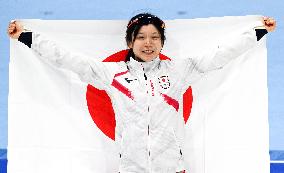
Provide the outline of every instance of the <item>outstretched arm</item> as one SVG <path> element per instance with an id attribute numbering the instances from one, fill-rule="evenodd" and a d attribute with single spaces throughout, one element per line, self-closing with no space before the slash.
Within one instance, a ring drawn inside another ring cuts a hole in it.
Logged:
<path id="1" fill-rule="evenodd" d="M 223 67 L 226 64 L 236 57 L 240 56 L 242 54 L 248 50 L 267 33 L 275 30 L 276 24 L 275 20 L 271 18 L 263 17 L 262 20 L 263 26 L 255 26 L 243 32 L 236 38 L 229 38 L 220 43 L 216 48 L 214 48 L 202 57 L 200 58 L 200 62 L 196 62 L 197 64 L 196 68 L 198 68 L 200 72 L 205 72 Z"/>
<path id="2" fill-rule="evenodd" d="M 77 73 L 82 81 L 92 84 L 96 83 L 108 85 L 112 82 L 112 79 L 114 75 L 119 68 L 119 65 L 116 63 L 105 63 L 95 60 L 91 58 L 78 55 L 72 53 L 64 49 L 48 39 L 38 33 L 30 32 L 25 32 L 22 26 L 19 22 L 15 22 L 10 23 L 8 30 L 8 34 L 11 38 L 16 39 L 25 44 L 30 48 L 38 55 L 48 61 L 54 65 Z"/>
<path id="3" fill-rule="evenodd" d="M 188 61 L 186 69 L 185 76 L 187 83 L 191 83 L 195 81 L 201 77 L 204 73 L 221 68 L 233 59 L 241 55 L 255 45 L 257 41 L 258 41 L 267 33 L 275 30 L 276 26 L 276 21 L 271 18 L 267 18 L 263 17 L 262 20 L 263 26 L 254 26 L 242 32 L 239 36 L 225 39 L 225 40 L 217 45 L 217 46 L 196 59 L 188 59 Z"/>

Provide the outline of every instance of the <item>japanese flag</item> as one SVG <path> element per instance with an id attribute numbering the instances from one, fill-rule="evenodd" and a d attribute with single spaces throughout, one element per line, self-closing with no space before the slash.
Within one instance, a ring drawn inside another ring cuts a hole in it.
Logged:
<path id="1" fill-rule="evenodd" d="M 23 44 L 15 40 L 11 40 L 9 82 L 8 149 L 8 173 L 117 173 L 119 164 L 118 153 L 114 135 L 115 121 L 111 103 L 104 94 L 86 83 L 81 82 L 76 74 L 53 66 L 38 57 L 33 51 Z M 222 68 L 208 73 L 200 80 L 194 84 L 185 96 L 192 99 L 184 100 L 185 134 L 185 154 L 186 172 L 199 173 L 269 173 L 268 106 L 266 50 L 264 37 L 257 44 Z M 23 24 L 32 31 L 41 32 L 47 37 L 69 50 L 87 56 L 96 58 L 101 61 L 113 60 L 113 54 L 123 56 L 124 51 L 127 47 L 124 40 L 127 21 L 101 21 L 90 20 L 86 21 L 42 20 L 22 20 Z M 243 29 L 259 20 L 259 16 L 245 16 L 241 17 L 230 17 L 184 20 L 166 20 L 166 33 L 167 39 L 162 54 L 173 59 L 194 57 L 205 52 L 208 48 L 229 36 L 233 36 Z"/>

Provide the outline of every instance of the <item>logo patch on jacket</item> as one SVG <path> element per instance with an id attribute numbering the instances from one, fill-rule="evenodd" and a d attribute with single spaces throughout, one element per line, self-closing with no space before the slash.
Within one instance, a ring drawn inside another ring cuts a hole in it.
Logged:
<path id="1" fill-rule="evenodd" d="M 127 81 L 125 82 L 128 82 L 129 83 L 135 80 L 138 80 L 136 79 L 123 78 Z"/>
<path id="2" fill-rule="evenodd" d="M 164 89 L 168 89 L 170 86 L 170 82 L 168 76 L 162 76 L 158 78 L 159 82 L 159 85 Z"/>

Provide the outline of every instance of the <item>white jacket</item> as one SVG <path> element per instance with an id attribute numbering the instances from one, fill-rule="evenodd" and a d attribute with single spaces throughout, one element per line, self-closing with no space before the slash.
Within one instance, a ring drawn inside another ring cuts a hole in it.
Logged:
<path id="1" fill-rule="evenodd" d="M 87 58 L 74 55 L 62 49 L 58 46 L 37 33 L 33 33 L 32 49 L 41 56 L 57 66 L 68 69 L 78 74 L 81 80 L 95 86 L 99 86 L 106 90 L 111 98 L 116 117 L 116 141 L 120 148 L 120 152 L 121 156 L 119 170 L 120 173 L 173 173 L 184 170 L 183 155 L 183 134 L 184 122 L 180 105 L 182 102 L 182 96 L 184 92 L 192 83 L 200 78 L 204 72 L 220 68 L 234 58 L 240 55 L 253 46 L 256 41 L 255 31 L 251 28 L 250 30 L 243 33 L 238 37 L 224 44 L 220 44 L 204 55 L 196 59 L 171 60 L 161 60 L 157 58 L 150 62 L 138 62 L 133 59 L 127 62 L 102 62 Z"/>

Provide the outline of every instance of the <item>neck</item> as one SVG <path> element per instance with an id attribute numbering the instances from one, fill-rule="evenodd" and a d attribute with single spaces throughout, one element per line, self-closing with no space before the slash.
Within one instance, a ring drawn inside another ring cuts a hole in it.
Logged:
<path id="1" fill-rule="evenodd" d="M 134 59 L 139 62 L 146 62 L 138 57 L 134 56 Z"/>

